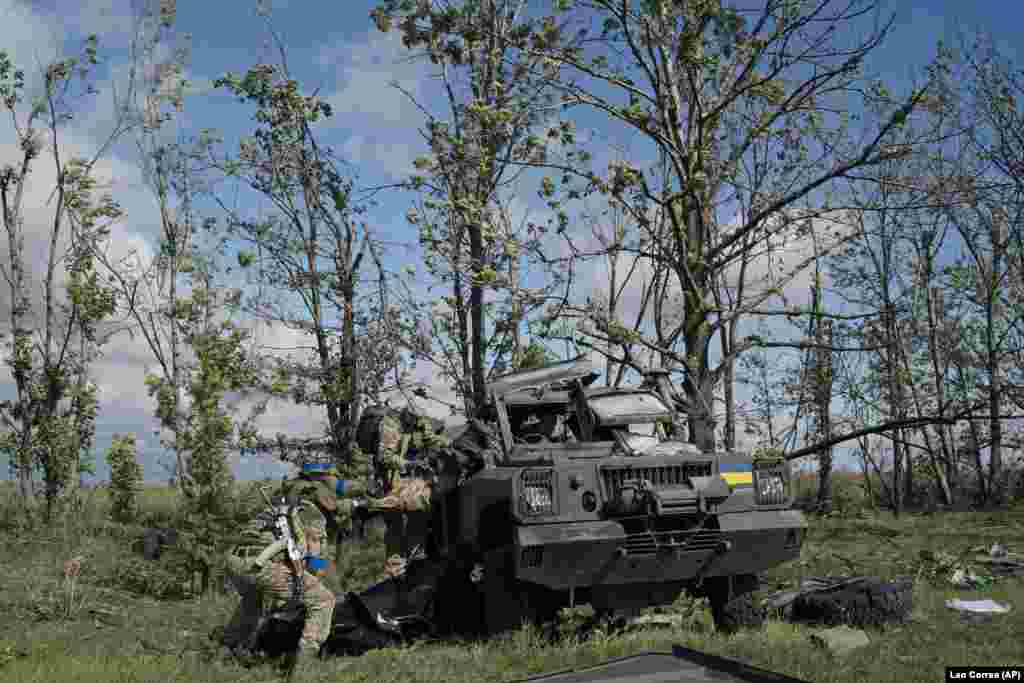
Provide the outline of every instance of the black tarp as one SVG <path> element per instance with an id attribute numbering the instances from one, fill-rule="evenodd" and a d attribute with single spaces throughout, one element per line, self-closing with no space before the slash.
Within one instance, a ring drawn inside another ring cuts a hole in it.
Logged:
<path id="1" fill-rule="evenodd" d="M 650 652 L 614 659 L 593 667 L 535 675 L 521 681 L 525 682 L 563 683 L 798 683 L 809 683 L 785 675 L 749 666 L 740 662 L 704 653 L 680 646 L 674 646 L 672 652 Z"/>

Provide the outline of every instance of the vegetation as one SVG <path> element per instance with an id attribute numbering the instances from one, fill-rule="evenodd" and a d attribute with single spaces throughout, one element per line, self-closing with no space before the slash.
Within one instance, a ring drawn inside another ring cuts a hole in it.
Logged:
<path id="1" fill-rule="evenodd" d="M 138 509 L 138 491 L 142 483 L 142 468 L 137 459 L 136 440 L 134 435 L 115 435 L 110 449 L 107 455 L 107 460 L 111 470 L 110 489 L 111 517 L 116 522 L 129 522 L 137 517 Z"/>
<path id="2" fill-rule="evenodd" d="M 489 642 L 431 643 L 373 652 L 360 658 L 326 660 L 317 675 L 321 681 L 509 681 L 539 672 L 592 664 L 611 658 L 681 644 L 820 683 L 840 683 L 866 680 L 926 682 L 943 675 L 943 667 L 1016 660 L 1024 617 L 1018 609 L 981 627 L 964 621 L 944 605 L 946 598 L 964 596 L 947 582 L 953 567 L 975 549 L 998 542 L 1012 548 L 1024 547 L 1024 510 L 1018 506 L 1002 513 L 955 513 L 894 517 L 889 513 L 877 513 L 851 505 L 840 515 L 814 520 L 801 561 L 772 573 L 766 591 L 792 585 L 800 577 L 856 573 L 915 577 L 913 623 L 868 634 L 872 644 L 839 660 L 808 643 L 814 628 L 770 618 L 763 631 L 726 637 L 714 632 L 706 604 L 680 602 L 670 608 L 681 627 L 650 626 L 621 633 L 581 633 L 565 624 L 566 636 L 553 643 L 531 628 Z M 130 548 L 143 526 L 111 525 L 107 520 L 110 501 L 105 491 L 86 492 L 81 513 L 61 526 L 37 531 L 31 544 L 17 531 L 18 505 L 12 486 L 5 486 L 0 507 L 2 605 L 9 618 L 0 626 L 0 678 L 29 682 L 55 680 L 88 682 L 114 680 L 232 681 L 267 680 L 275 675 L 269 663 L 250 670 L 219 654 L 208 636 L 216 626 L 225 623 L 237 597 L 214 593 L 198 601 L 185 564 L 172 554 L 155 563 L 142 561 Z M 382 578 L 383 538 L 372 535 L 369 544 L 353 546 L 343 557 L 332 590 L 359 590 Z M 170 522 L 174 490 L 149 487 L 140 492 L 140 523 Z M 1024 584 L 1019 578 L 988 582 L 981 595 L 1017 606 L 1024 604 Z M 857 490 L 857 476 L 839 477 L 839 488 Z"/>
<path id="3" fill-rule="evenodd" d="M 125 51 L 87 35 L 65 35 L 58 55 L 31 71 L 28 57 L 0 46 L 0 150 L 0 215 L 4 364 L 9 391 L 0 403 L 0 449 L 15 484 L 0 509 L 5 622 L 0 633 L 0 666 L 17 680 L 118 679 L 243 680 L 250 674 L 212 655 L 204 630 L 225 617 L 231 600 L 219 592 L 219 555 L 259 498 L 234 479 L 231 457 L 261 450 L 293 464 L 314 455 L 332 460 L 348 478 L 366 477 L 366 457 L 351 446 L 363 407 L 383 399 L 446 408 L 458 419 L 474 418 L 494 374 L 586 353 L 605 361 L 605 384 L 617 386 L 656 366 L 671 372 L 681 417 L 667 427 L 707 450 L 740 448 L 817 467 L 796 479 L 800 506 L 816 513 L 805 559 L 773 577 L 782 584 L 803 572 L 861 571 L 917 577 L 920 618 L 836 666 L 803 645 L 807 629 L 773 621 L 764 632 L 727 639 L 707 629 L 702 604 L 683 605 L 691 631 L 577 635 L 546 645 L 528 631 L 492 643 L 428 644 L 327 665 L 325 680 L 505 678 L 680 641 L 815 680 L 933 680 L 940 665 L 1014 660 L 1012 630 L 1021 626 L 1020 583 L 990 582 L 985 589 L 1019 608 L 975 634 L 944 609 L 944 574 L 977 544 L 1019 542 L 1024 473 L 1024 79 L 1016 59 L 985 34 L 941 45 L 907 82 L 887 82 L 867 69 L 898 35 L 879 0 L 556 0 L 376 0 L 371 41 L 399 40 L 401 56 L 435 86 L 424 93 L 394 84 L 416 112 L 423 145 L 389 185 L 369 187 L 333 142 L 351 123 L 293 62 L 268 2 L 255 2 L 271 52 L 227 68 L 205 93 L 185 80 L 193 53 L 173 0 L 138 1 Z M 145 386 L 176 489 L 137 491 L 142 474 L 134 437 L 116 437 L 109 451 L 110 485 L 103 493 L 79 490 L 96 458 L 97 425 L 108 419 L 97 368 L 111 348 L 146 366 Z M 125 213 L 121 186 L 104 187 L 100 171 L 131 134 L 156 213 Z M 324 433 L 296 438 L 266 429 L 269 402 L 318 410 Z M 128 552 L 144 525 L 178 527 L 182 540 L 159 565 L 143 563 Z M 377 578 L 381 548 L 372 543 L 345 556 L 336 589 L 360 588 Z M 241 126 L 215 131 L 195 103 L 217 99 Z M 117 231 L 152 222 L 159 230 L 143 248 L 124 247 Z M 81 119 L 98 119 L 87 153 L 71 140 Z M 100 89 L 115 96 L 110 115 L 94 116 L 89 104 Z M 835 467 L 842 450 L 860 466 L 856 474 Z M 259 342 L 265 328 L 286 346 Z"/>
<path id="4" fill-rule="evenodd" d="M 830 506 L 830 466 L 836 447 L 853 450 L 895 511 L 930 500 L 953 506 L 961 490 L 977 491 L 978 502 L 1005 503 L 1019 478 L 1023 279 L 1021 79 L 1014 63 L 983 35 L 954 51 L 943 44 L 904 92 L 867 75 L 862 65 L 889 39 L 892 25 L 864 22 L 875 2 L 765 0 L 749 13 L 723 1 L 619 3 L 563 0 L 546 9 L 522 0 L 379 2 L 371 14 L 381 39 L 398 32 L 405 53 L 441 84 L 440 97 L 426 102 L 403 90 L 423 118 L 424 152 L 399 184 L 364 192 L 357 172 L 325 141 L 341 123 L 328 101 L 294 74 L 268 4 L 257 3 L 277 58 L 243 65 L 212 82 L 253 117 L 230 146 L 224 134 L 179 116 L 201 98 L 183 77 L 192 53 L 172 0 L 139 3 L 128 57 L 133 68 L 114 129 L 92 159 L 64 158 L 60 133 L 73 118 L 72 81 L 89 93 L 101 46 L 88 36 L 80 54 L 50 63 L 36 86 L 5 52 L 0 53 L 0 91 L 22 156 L 0 174 L 11 307 L 9 364 L 17 398 L 0 404 L 0 447 L 28 498 L 39 474 L 49 514 L 88 469 L 101 400 L 90 373 L 103 346 L 137 332 L 155 363 L 146 381 L 182 493 L 194 499 L 216 490 L 227 453 L 261 448 L 293 462 L 318 449 L 353 476 L 365 468 L 350 444 L 364 404 L 390 398 L 416 402 L 450 389 L 452 414 L 471 417 L 492 374 L 582 352 L 605 357 L 608 384 L 617 384 L 654 365 L 672 372 L 689 439 L 703 448 L 777 448 L 788 458 L 815 456 L 819 463 L 818 507 Z M 158 206 L 160 232 L 154 256 L 111 257 L 111 228 L 126 217 L 112 196 L 98 197 L 92 169 L 129 130 L 137 133 L 141 166 Z M 38 302 L 28 282 L 24 193 L 40 158 L 43 123 L 55 171 L 56 202 Z M 257 429 L 271 400 L 318 408 L 327 422 L 322 439 L 297 440 Z M 364 220 L 385 190 L 408 198 L 414 263 L 396 264 L 388 231 Z M 576 128 L 583 116 L 605 134 L 636 136 L 644 150 L 617 157 Z M 261 348 L 251 332 L 262 323 L 296 338 L 291 347 Z M 512 206 L 534 192 L 545 220 L 513 221 Z M 793 305 L 795 281 L 811 275 L 809 305 Z M 257 217 L 227 187 L 269 204 Z M 417 362 L 439 371 L 434 382 L 411 381 Z M 607 273 L 607 281 L 578 282 L 583 273 Z M 62 262 L 70 264 L 66 283 L 56 276 Z"/>

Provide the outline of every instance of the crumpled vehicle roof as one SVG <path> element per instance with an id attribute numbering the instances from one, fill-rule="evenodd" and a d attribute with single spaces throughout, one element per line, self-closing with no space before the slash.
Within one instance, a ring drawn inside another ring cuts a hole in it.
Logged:
<path id="1" fill-rule="evenodd" d="M 592 383 L 600 374 L 593 362 L 584 356 L 580 356 L 573 360 L 546 365 L 540 368 L 510 373 L 500 376 L 487 383 L 487 390 L 493 396 L 504 396 L 510 393 L 531 389 L 538 389 L 566 384 L 578 378 L 585 386 Z"/>

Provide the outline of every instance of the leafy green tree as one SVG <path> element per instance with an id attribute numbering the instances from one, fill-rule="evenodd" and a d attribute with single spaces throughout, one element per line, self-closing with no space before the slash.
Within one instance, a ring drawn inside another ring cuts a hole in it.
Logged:
<path id="1" fill-rule="evenodd" d="M 242 303 L 253 315 L 308 333 L 313 341 L 313 358 L 276 362 L 267 389 L 278 395 L 290 395 L 296 402 L 322 406 L 327 413 L 330 444 L 336 464 L 345 468 L 354 456 L 351 448 L 363 403 L 391 387 L 389 380 L 402 363 L 395 333 L 398 323 L 395 309 L 387 301 L 387 284 L 368 225 L 357 220 L 362 210 L 353 199 L 353 184 L 336 155 L 318 142 L 316 127 L 332 116 L 330 105 L 315 94 L 302 94 L 300 83 L 290 76 L 284 48 L 271 26 L 271 35 L 280 49 L 280 63 L 254 65 L 242 76 L 230 73 L 214 83 L 254 108 L 255 130 L 241 140 L 238 154 L 213 160 L 218 168 L 270 201 L 275 211 L 264 220 L 255 221 L 221 201 L 227 217 L 225 240 L 238 249 L 238 265 L 255 273 L 268 295 L 248 299 Z M 368 254 L 380 272 L 376 290 L 368 297 L 362 280 Z"/>
<path id="2" fill-rule="evenodd" d="M 510 207 L 513 193 L 521 187 L 524 166 L 546 165 L 558 145 L 574 145 L 575 134 L 572 122 L 556 120 L 551 112 L 557 108 L 550 85 L 559 70 L 556 62 L 529 54 L 526 47 L 553 34 L 529 16 L 530 2 L 518 0 L 379 2 L 371 14 L 381 32 L 400 30 L 404 47 L 432 64 L 444 97 L 444 107 L 435 113 L 427 102 L 414 102 L 424 114 L 423 137 L 429 150 L 415 161 L 416 172 L 403 186 L 422 194 L 420 205 L 409 212 L 409 222 L 418 228 L 427 272 L 449 292 L 438 301 L 422 302 L 413 311 L 412 337 L 429 328 L 432 338 L 429 343 L 410 344 L 414 351 L 440 366 L 461 396 L 466 413 L 471 415 L 485 402 L 485 382 L 489 374 L 524 353 L 523 330 L 529 317 L 544 304 L 548 291 L 566 284 L 558 270 L 544 269 L 548 286 L 534 290 L 523 286 L 524 270 L 547 229 L 533 224 L 523 229 L 513 223 Z M 559 229 L 564 229 L 568 216 L 544 186 L 541 191 L 560 218 Z M 496 303 L 487 303 L 487 291 L 494 292 Z"/>
<path id="3" fill-rule="evenodd" d="M 245 398 L 260 385 L 260 368 L 247 347 L 248 332 L 233 323 L 225 313 L 237 308 L 237 299 L 230 290 L 213 286 L 212 264 L 196 255 L 191 269 L 192 287 L 188 297 L 179 298 L 179 321 L 183 326 L 183 338 L 188 354 L 180 379 L 186 405 L 184 412 L 169 378 L 154 374 L 146 377 L 149 394 L 157 400 L 157 416 L 166 426 L 178 410 L 176 444 L 184 456 L 183 497 L 179 510 L 183 549 L 191 565 L 202 577 L 202 592 L 206 592 L 224 546 L 237 521 L 233 511 L 236 506 L 229 454 L 253 447 L 257 434 L 253 422 L 258 412 L 243 421 L 228 407 L 228 397 Z"/>
<path id="4" fill-rule="evenodd" d="M 136 438 L 134 434 L 115 434 L 106 457 L 111 473 L 110 487 L 111 507 L 111 515 L 114 520 L 121 523 L 128 523 L 135 520 L 138 512 L 138 494 L 143 474 L 141 465 L 137 462 L 136 445 Z"/>
<path id="5" fill-rule="evenodd" d="M 95 95 L 94 70 L 98 63 L 97 40 L 93 35 L 86 40 L 80 54 L 48 64 L 43 71 L 39 95 L 26 103 L 25 74 L 14 66 L 6 52 L 0 52 L 0 103 L 10 116 L 20 159 L 0 169 L 0 218 L 8 243 L 2 268 L 8 288 L 10 345 L 8 358 L 18 398 L 0 405 L 1 447 L 10 457 L 18 473 L 19 491 L 24 497 L 33 497 L 32 476 L 36 466 L 42 470 L 48 515 L 64 489 L 77 483 L 82 453 L 91 449 L 96 407 L 95 389 L 86 376 L 94 355 L 107 339 L 102 324 L 114 311 L 114 294 L 95 269 L 95 253 L 109 238 L 110 225 L 121 218 L 122 210 L 109 194 L 99 195 L 93 171 L 96 162 L 106 154 L 110 144 L 131 127 L 131 119 L 120 109 L 107 139 L 92 158 L 66 158 L 62 134 L 81 99 Z M 42 274 L 34 272 L 26 242 L 35 227 L 25 225 L 25 193 L 47 152 L 57 178 L 52 194 L 52 220 L 43 236 L 45 260 Z M 34 277 L 41 282 L 42 300 L 34 299 Z"/>

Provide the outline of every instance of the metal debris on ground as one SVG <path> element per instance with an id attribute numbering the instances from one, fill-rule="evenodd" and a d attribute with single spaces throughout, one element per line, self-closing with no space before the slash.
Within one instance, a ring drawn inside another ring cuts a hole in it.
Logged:
<path id="1" fill-rule="evenodd" d="M 980 576 L 969 570 L 961 568 L 957 568 L 950 576 L 949 582 L 954 586 L 964 589 L 985 589 L 991 586 L 992 582 L 992 578 L 988 576 Z"/>
<path id="2" fill-rule="evenodd" d="M 995 577 L 1024 577 L 1024 557 L 1019 554 L 1009 552 L 1006 546 L 996 543 L 986 551 L 982 548 L 978 549 L 983 553 L 975 556 L 974 561 L 983 566 Z"/>
<path id="3" fill-rule="evenodd" d="M 947 607 L 958 611 L 979 614 L 1004 614 L 1011 611 L 1011 607 L 994 601 L 990 599 L 980 600 L 968 600 L 952 599 L 945 602 Z"/>
<path id="4" fill-rule="evenodd" d="M 863 630 L 855 629 L 845 625 L 841 625 L 813 633 L 810 638 L 814 644 L 826 649 L 834 655 L 843 656 L 856 649 L 869 645 L 871 640 Z"/>

